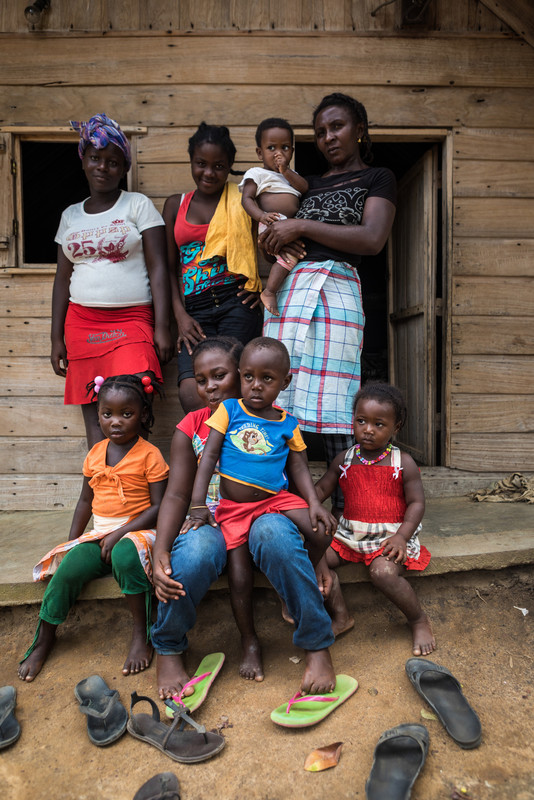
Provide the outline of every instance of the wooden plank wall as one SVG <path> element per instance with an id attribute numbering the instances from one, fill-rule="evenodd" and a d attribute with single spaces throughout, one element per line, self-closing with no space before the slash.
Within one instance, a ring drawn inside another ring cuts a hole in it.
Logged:
<path id="1" fill-rule="evenodd" d="M 148 193 L 160 208 L 169 193 L 192 188 L 187 156 L 187 140 L 200 120 L 228 124 L 238 149 L 238 168 L 255 161 L 253 133 L 258 120 L 269 115 L 284 116 L 308 132 L 313 107 L 325 93 L 338 89 L 357 96 L 368 108 L 371 127 L 453 129 L 452 256 L 445 266 L 449 280 L 448 419 L 447 466 L 482 471 L 530 470 L 534 462 L 532 390 L 534 386 L 534 339 L 532 328 L 534 106 L 531 101 L 534 78 L 534 51 L 475 0 L 438 0 L 430 5 L 429 31 L 401 30 L 397 3 L 371 15 L 379 2 L 342 0 L 257 3 L 243 0 L 181 2 L 73 0 L 69 4 L 53 2 L 45 31 L 28 32 L 17 4 L 0 5 L 0 96 L 0 134 L 13 145 L 9 126 L 60 126 L 104 109 L 125 126 L 145 126 L 148 134 L 137 139 L 137 161 L 132 173 L 132 188 Z M 53 270 L 17 270 L 9 260 L 2 274 L 0 323 L 2 350 L 0 490 L 4 509 L 71 507 L 77 496 L 85 447 L 79 409 L 62 406 L 62 381 L 53 374 L 49 362 L 49 311 Z M 155 440 L 165 451 L 179 412 L 173 366 L 166 368 L 168 397 L 156 410 Z M 1 174 L 0 233 L 10 230 L 13 203 L 5 171 Z"/>

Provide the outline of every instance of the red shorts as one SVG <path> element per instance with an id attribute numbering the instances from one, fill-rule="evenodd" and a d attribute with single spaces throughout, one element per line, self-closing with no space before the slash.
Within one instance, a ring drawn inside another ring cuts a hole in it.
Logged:
<path id="1" fill-rule="evenodd" d="M 64 328 L 68 362 L 64 403 L 79 405 L 91 402 L 91 396 L 86 387 L 99 374 L 105 378 L 121 374 L 133 374 L 153 371 L 158 381 L 162 382 L 161 370 L 153 342 L 153 308 L 149 305 L 120 308 L 95 308 L 69 303 Z"/>
<path id="2" fill-rule="evenodd" d="M 270 513 L 279 513 L 286 510 L 295 509 L 307 509 L 308 505 L 303 499 L 285 490 L 282 490 L 277 494 L 259 501 L 250 503 L 238 503 L 234 501 L 221 498 L 215 512 L 215 519 L 220 527 L 226 543 L 227 550 L 235 549 L 248 541 L 249 532 L 253 522 L 262 515 Z"/>
<path id="3" fill-rule="evenodd" d="M 353 550 L 337 540 L 333 539 L 331 545 L 341 558 L 352 563 L 363 563 L 368 567 L 375 558 L 383 554 L 384 546 L 372 553 L 365 553 Z M 418 559 L 408 557 L 406 561 L 403 565 L 407 570 L 418 571 L 424 570 L 428 565 L 431 559 L 431 555 L 427 548 L 420 544 L 420 553 Z"/>

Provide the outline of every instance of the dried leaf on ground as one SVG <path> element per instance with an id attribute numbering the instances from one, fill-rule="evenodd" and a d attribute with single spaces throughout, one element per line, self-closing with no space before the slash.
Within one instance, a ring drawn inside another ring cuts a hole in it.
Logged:
<path id="1" fill-rule="evenodd" d="M 336 766 L 340 758 L 343 742 L 336 742 L 332 744 L 313 750 L 306 758 L 304 766 L 304 770 L 315 772 L 322 771 L 330 768 Z"/>
<path id="2" fill-rule="evenodd" d="M 437 721 L 438 717 L 432 712 L 425 709 L 421 709 L 421 717 L 427 720 L 432 720 Z"/>

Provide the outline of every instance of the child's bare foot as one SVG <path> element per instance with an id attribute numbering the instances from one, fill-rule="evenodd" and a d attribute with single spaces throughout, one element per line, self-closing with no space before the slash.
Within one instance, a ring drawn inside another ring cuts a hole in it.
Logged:
<path id="1" fill-rule="evenodd" d="M 121 671 L 125 676 L 138 673 L 147 669 L 150 665 L 152 659 L 153 651 L 152 645 L 146 641 L 146 627 L 142 632 L 134 628 L 132 635 L 129 652 L 126 660 Z"/>
<path id="2" fill-rule="evenodd" d="M 416 656 L 425 656 L 430 654 L 436 647 L 436 642 L 433 633 L 430 621 L 426 613 L 422 612 L 421 616 L 413 621 L 408 621 L 412 630 L 413 640 L 413 654 Z"/>
<path id="3" fill-rule="evenodd" d="M 264 676 L 262 660 L 261 647 L 258 638 L 254 636 L 252 637 L 242 637 L 242 656 L 239 671 L 240 676 L 248 680 L 254 680 L 260 682 L 264 680 Z"/>
<path id="4" fill-rule="evenodd" d="M 169 698 L 180 693 L 184 685 L 189 681 L 189 677 L 186 671 L 182 655 L 162 655 L 158 653 L 156 660 L 158 690 L 159 698 L 164 699 Z M 194 687 L 192 686 L 186 690 L 184 696 L 190 696 L 194 691 Z"/>
<path id="5" fill-rule="evenodd" d="M 18 666 L 18 677 L 24 681 L 31 682 L 38 675 L 52 650 L 55 642 L 56 626 L 41 620 L 38 637 L 33 650 L 23 662 Z"/>
<path id="6" fill-rule="evenodd" d="M 275 316 L 280 316 L 278 307 L 277 303 L 276 294 L 265 288 L 260 294 L 260 298 L 263 304 L 268 311 Z"/>
<path id="7" fill-rule="evenodd" d="M 294 619 L 292 617 L 289 612 L 286 604 L 284 600 L 281 599 L 281 614 L 283 619 L 288 623 L 294 625 L 295 623 Z"/>
<path id="8" fill-rule="evenodd" d="M 329 650 L 324 649 L 317 651 L 305 651 L 306 665 L 305 671 L 301 683 L 300 690 L 302 694 L 321 694 L 328 693 L 333 691 L 336 683 L 336 678 Z"/>
<path id="9" fill-rule="evenodd" d="M 325 607 L 332 619 L 332 629 L 333 633 L 336 638 L 354 627 L 355 622 L 353 617 L 349 613 L 342 594 L 339 578 L 335 570 L 330 570 L 332 581 L 332 587 L 329 595 L 325 603 Z"/>

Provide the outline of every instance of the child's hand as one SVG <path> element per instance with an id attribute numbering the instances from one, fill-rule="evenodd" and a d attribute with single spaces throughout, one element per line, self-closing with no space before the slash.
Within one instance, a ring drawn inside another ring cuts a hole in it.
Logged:
<path id="1" fill-rule="evenodd" d="M 99 544 L 101 551 L 101 560 L 108 564 L 111 564 L 111 554 L 112 550 L 115 545 L 122 537 L 121 535 L 117 536 L 115 532 L 113 532 L 106 535 L 106 536 L 99 540 Z"/>
<path id="2" fill-rule="evenodd" d="M 324 533 L 331 536 L 334 534 L 337 528 L 337 521 L 333 515 L 319 503 L 311 504 L 309 510 L 310 518 L 313 530 L 317 530 L 321 522 L 323 524 L 325 529 Z"/>
<path id="3" fill-rule="evenodd" d="M 289 162 L 286 158 L 282 153 L 275 153 L 274 158 L 274 162 L 278 172 L 283 174 L 287 170 L 289 166 Z"/>
<path id="4" fill-rule="evenodd" d="M 191 529 L 196 530 L 204 525 L 210 525 L 217 528 L 217 524 L 207 506 L 197 508 L 191 509 L 189 517 L 184 522 L 180 531 L 180 534 L 184 534 Z"/>
<path id="5" fill-rule="evenodd" d="M 263 212 L 259 220 L 258 221 L 263 224 L 268 225 L 279 220 L 282 216 L 277 212 Z"/>
<path id="6" fill-rule="evenodd" d="M 389 561 L 399 564 L 404 564 L 407 556 L 407 543 L 403 536 L 399 534 L 396 534 L 389 538 L 388 538 L 383 550 L 382 555 Z"/>

